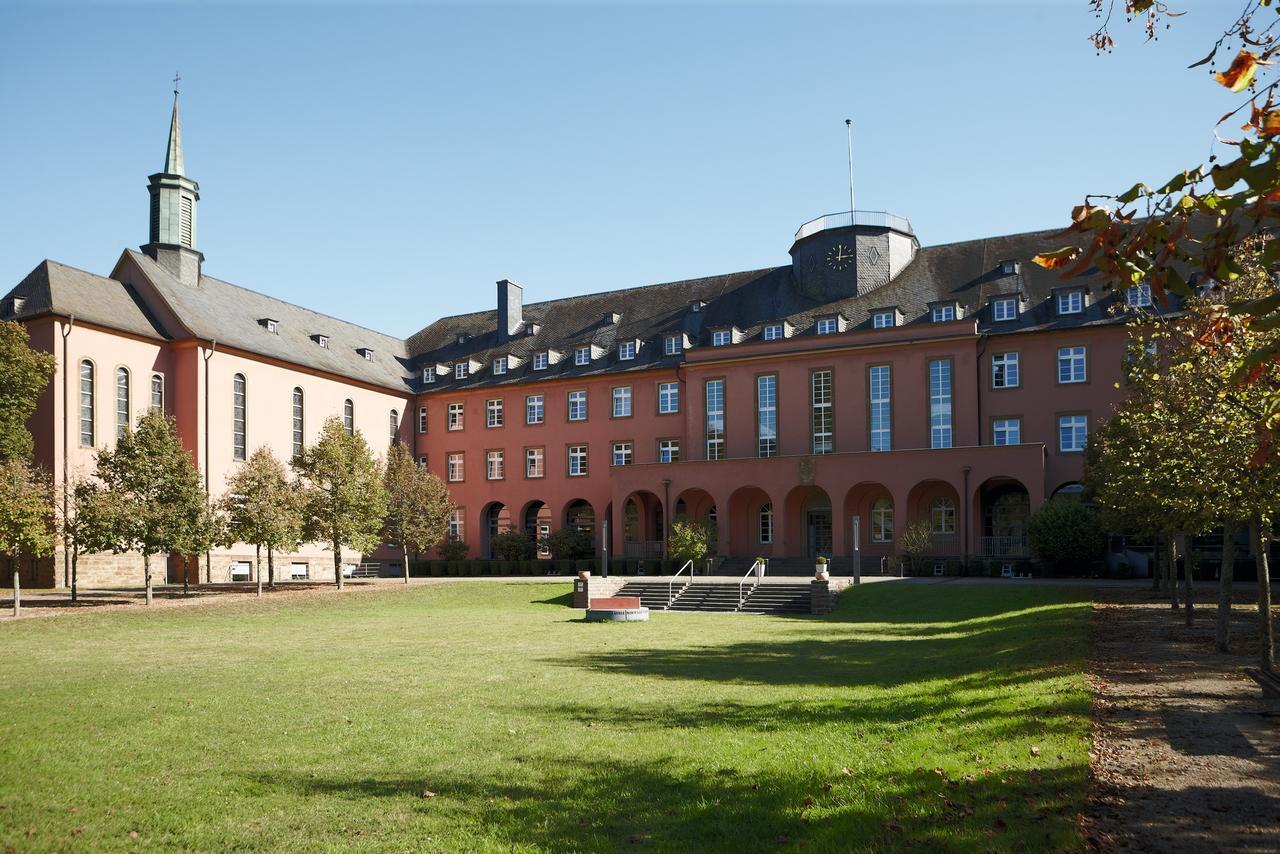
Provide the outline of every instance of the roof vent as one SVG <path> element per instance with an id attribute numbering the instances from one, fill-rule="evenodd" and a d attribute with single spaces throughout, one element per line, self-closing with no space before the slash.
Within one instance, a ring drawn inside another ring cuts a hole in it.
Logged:
<path id="1" fill-rule="evenodd" d="M 357 353 L 363 357 L 367 361 L 373 361 L 374 355 L 374 351 L 370 348 L 362 347 L 357 349 Z"/>
<path id="2" fill-rule="evenodd" d="M 690 301 L 689 306 L 690 312 L 696 313 L 700 312 L 705 305 L 703 301 L 697 299 Z"/>
<path id="3" fill-rule="evenodd" d="M 257 322 L 262 326 L 270 333 L 277 334 L 278 332 L 278 322 L 276 319 L 266 318 L 262 318 Z"/>
<path id="4" fill-rule="evenodd" d="M 1003 276 L 1019 275 L 1021 271 L 1021 262 L 1013 259 L 999 261 L 999 271 Z"/>
<path id="5" fill-rule="evenodd" d="M 310 337 L 322 348 L 328 349 L 329 345 L 329 336 L 322 334 L 317 334 Z"/>
<path id="6" fill-rule="evenodd" d="M 25 306 L 26 301 L 26 297 L 17 296 L 12 298 L 10 304 L 10 311 L 11 315 L 16 316 L 21 313 Z"/>
<path id="7" fill-rule="evenodd" d="M 525 327 L 526 335 L 531 336 L 537 335 L 541 330 L 542 326 L 538 323 L 528 323 Z"/>
<path id="8" fill-rule="evenodd" d="M 613 311 L 605 312 L 604 319 L 605 324 L 618 324 L 621 320 L 621 315 L 617 312 Z"/>

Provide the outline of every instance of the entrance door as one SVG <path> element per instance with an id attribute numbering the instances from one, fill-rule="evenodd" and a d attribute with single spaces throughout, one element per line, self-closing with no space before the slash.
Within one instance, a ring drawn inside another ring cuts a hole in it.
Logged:
<path id="1" fill-rule="evenodd" d="M 809 557 L 815 557 L 819 555 L 831 556 L 832 552 L 832 515 L 829 509 L 807 511 L 807 553 Z"/>

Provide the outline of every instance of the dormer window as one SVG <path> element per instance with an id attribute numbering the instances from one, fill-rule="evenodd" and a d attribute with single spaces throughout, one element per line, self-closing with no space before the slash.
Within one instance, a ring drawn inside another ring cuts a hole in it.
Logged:
<path id="1" fill-rule="evenodd" d="M 780 340 L 785 337 L 785 329 L 783 323 L 771 323 L 764 326 L 762 332 L 762 339 L 766 341 Z"/>
<path id="2" fill-rule="evenodd" d="M 321 334 L 313 335 L 313 339 L 321 348 L 328 349 L 329 347 L 329 336 Z"/>
<path id="3" fill-rule="evenodd" d="M 1018 316 L 1018 302 L 1016 297 L 1001 297 L 992 301 L 992 320 L 998 322 L 1015 320 Z"/>
<path id="4" fill-rule="evenodd" d="M 374 351 L 369 348 L 358 348 L 357 353 L 363 357 L 367 361 L 373 361 L 374 357 Z"/>
<path id="5" fill-rule="evenodd" d="M 1020 274 L 1021 263 L 1016 260 L 1009 259 L 1000 262 L 999 268 L 1001 275 L 1008 276 Z"/>
<path id="6" fill-rule="evenodd" d="M 427 384 L 434 383 L 436 380 L 436 369 L 432 366 L 422 368 L 422 383 Z"/>
<path id="7" fill-rule="evenodd" d="M 693 313 L 700 313 L 705 304 L 702 300 L 692 300 L 689 304 L 689 311 Z"/>
<path id="8" fill-rule="evenodd" d="M 838 318 L 834 317 L 825 317 L 817 319 L 815 326 L 815 332 L 819 335 L 833 334 L 839 331 L 839 325 Z"/>
<path id="9" fill-rule="evenodd" d="M 952 304 L 934 306 L 931 310 L 931 318 L 932 322 L 943 322 L 954 321 L 956 318 L 956 306 Z"/>
<path id="10" fill-rule="evenodd" d="M 1057 294 L 1057 314 L 1064 315 L 1082 313 L 1084 306 L 1084 295 L 1083 290 L 1078 290 L 1062 291 Z"/>
<path id="11" fill-rule="evenodd" d="M 667 335 L 664 339 L 664 355 L 677 355 L 682 353 L 684 344 L 682 335 Z"/>
<path id="12" fill-rule="evenodd" d="M 591 360 L 591 347 L 589 345 L 576 347 L 574 351 L 574 362 L 575 366 L 584 366 L 589 364 Z"/>
<path id="13" fill-rule="evenodd" d="M 872 329 L 892 328 L 897 325 L 897 313 L 895 309 L 877 310 L 872 315 Z"/>
<path id="14" fill-rule="evenodd" d="M 269 333 L 274 334 L 278 334 L 278 320 L 267 318 L 263 318 L 258 321 L 265 329 Z"/>
<path id="15" fill-rule="evenodd" d="M 26 297 L 13 297 L 10 302 L 10 311 L 13 316 L 17 315 L 22 311 L 25 306 L 26 301 Z"/>
<path id="16" fill-rule="evenodd" d="M 727 329 L 712 331 L 712 346 L 724 346 L 733 343 L 732 338 L 732 331 Z"/>
<path id="17" fill-rule="evenodd" d="M 469 375 L 469 362 L 457 362 L 454 367 L 454 375 L 455 379 L 459 380 L 467 378 Z"/>
<path id="18" fill-rule="evenodd" d="M 541 329 L 541 324 L 535 323 L 525 323 L 525 335 L 532 336 L 538 334 Z"/>
<path id="19" fill-rule="evenodd" d="M 493 360 L 492 365 L 492 373 L 495 375 L 502 375 L 507 373 L 508 365 L 507 357 L 503 356 Z"/>
<path id="20" fill-rule="evenodd" d="M 1125 295 L 1126 305 L 1130 308 L 1137 308 L 1150 307 L 1152 303 L 1151 287 L 1149 283 L 1141 283 L 1141 284 L 1128 288 Z"/>
<path id="21" fill-rule="evenodd" d="M 619 323 L 621 319 L 621 315 L 617 312 L 606 312 L 604 319 L 605 324 L 611 325 Z"/>
<path id="22" fill-rule="evenodd" d="M 468 341 L 470 336 L 466 333 L 459 333 L 456 337 L 456 342 L 459 344 L 464 344 Z"/>
<path id="23" fill-rule="evenodd" d="M 549 363 L 549 356 L 547 351 L 542 351 L 534 353 L 532 360 L 532 370 L 546 370 Z"/>
<path id="24" fill-rule="evenodd" d="M 637 350 L 635 341 L 623 341 L 618 344 L 618 356 L 619 360 L 634 360 L 636 356 Z"/>

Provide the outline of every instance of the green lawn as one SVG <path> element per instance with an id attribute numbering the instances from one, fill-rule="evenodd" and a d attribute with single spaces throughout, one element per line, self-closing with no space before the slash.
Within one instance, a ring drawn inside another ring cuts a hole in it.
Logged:
<path id="1" fill-rule="evenodd" d="M 851 590 L 830 619 L 658 613 L 646 624 L 586 624 L 568 605 L 568 586 L 473 582 L 370 593 L 24 620 L 0 628 L 0 846 L 25 849 L 180 848 L 374 848 L 455 851 L 658 849 L 689 850 L 1009 849 L 1074 847 L 1087 772 L 1089 696 L 1082 672 L 1089 610 L 1081 590 L 1044 587 L 876 584 Z"/>

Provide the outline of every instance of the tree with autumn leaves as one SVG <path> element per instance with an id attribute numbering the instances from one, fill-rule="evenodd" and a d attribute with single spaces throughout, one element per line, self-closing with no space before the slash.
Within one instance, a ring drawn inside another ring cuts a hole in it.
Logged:
<path id="1" fill-rule="evenodd" d="M 1161 536 L 1165 544 L 1164 563 L 1172 605 L 1177 606 L 1172 545 L 1175 538 L 1224 529 L 1224 552 L 1220 585 L 1217 645 L 1222 652 L 1228 648 L 1234 532 L 1247 525 L 1254 537 L 1253 550 L 1257 560 L 1263 668 L 1270 670 L 1274 665 L 1267 551 L 1271 532 L 1280 512 L 1280 462 L 1259 439 L 1261 417 L 1268 400 L 1280 393 L 1280 364 L 1251 361 L 1251 355 L 1280 342 L 1280 331 L 1246 313 L 1232 313 L 1233 304 L 1271 299 L 1279 292 L 1265 262 L 1280 243 L 1254 240 L 1237 249 L 1231 261 L 1240 274 L 1228 283 L 1216 283 L 1172 313 L 1152 312 L 1132 320 L 1126 369 L 1127 397 L 1090 443 L 1086 461 L 1086 483 L 1111 529 Z M 1184 577 L 1185 605 L 1190 620 L 1190 565 Z M 1248 370 L 1249 383 L 1239 382 L 1241 370 Z"/>
<path id="2" fill-rule="evenodd" d="M 268 580 L 271 587 L 275 586 L 274 557 L 275 551 L 292 549 L 301 537 L 303 525 L 304 496 L 297 484 L 289 478 L 285 465 L 266 447 L 259 447 L 227 481 L 227 491 L 220 503 L 220 509 L 227 521 L 227 546 L 239 542 L 255 545 L 255 564 L 254 573 L 258 595 L 262 595 L 261 553 L 266 548 L 268 565 Z"/>
<path id="3" fill-rule="evenodd" d="M 390 446 L 384 468 L 384 485 L 388 501 L 386 514 L 383 524 L 383 542 L 400 548 L 402 555 L 403 581 L 409 583 L 409 551 L 421 552 L 444 540 L 454 508 L 444 481 L 416 461 L 404 443 L 397 441 Z"/>

